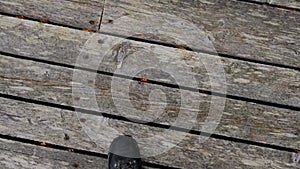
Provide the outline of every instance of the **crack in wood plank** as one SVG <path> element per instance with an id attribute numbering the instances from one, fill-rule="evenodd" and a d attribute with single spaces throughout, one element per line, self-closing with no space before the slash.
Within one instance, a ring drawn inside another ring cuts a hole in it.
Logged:
<path id="1" fill-rule="evenodd" d="M 106 2 L 105 4 L 106 0 L 104 0 L 104 4 L 103 5 L 101 14 L 99 19 L 99 23 L 98 30 L 96 31 L 100 32 L 101 27 L 104 15 L 105 8 Z"/>

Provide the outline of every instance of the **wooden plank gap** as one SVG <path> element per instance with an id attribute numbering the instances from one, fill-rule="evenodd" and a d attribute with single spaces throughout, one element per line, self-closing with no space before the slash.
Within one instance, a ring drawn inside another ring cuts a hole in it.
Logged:
<path id="1" fill-rule="evenodd" d="M 258 99 L 254 99 L 241 96 L 227 94 L 206 90 L 189 87 L 185 86 L 181 86 L 174 84 L 147 79 L 147 83 L 158 85 L 171 88 L 184 90 L 188 91 L 197 92 L 204 94 L 215 96 L 237 100 L 249 102 L 257 104 L 275 107 L 290 110 L 296 111 L 300 111 L 300 107 L 289 105 L 262 100 Z M 67 64 L 54 62 L 52 61 L 48 61 L 41 59 L 31 58 L 26 56 L 22 56 L 5 52 L 0 51 L 0 54 L 15 58 L 33 61 L 36 62 L 59 66 L 69 68 L 76 70 L 81 70 L 85 71 L 99 74 L 104 75 L 112 76 L 120 78 L 127 79 L 139 82 L 143 81 L 142 80 L 142 79 L 138 77 L 133 77 L 125 75 L 113 73 L 85 68 Z"/>
<path id="2" fill-rule="evenodd" d="M 249 3 L 260 5 L 263 5 L 276 8 L 287 10 L 291 11 L 295 11 L 300 12 L 300 8 L 290 6 L 277 4 L 273 3 L 269 3 L 268 0 L 266 1 L 249 0 L 235 0 L 237 1 Z"/>
<path id="3" fill-rule="evenodd" d="M 37 141 L 19 137 L 15 137 L 7 135 L 0 134 L 0 138 L 3 139 L 11 141 L 19 142 L 20 143 L 24 143 L 37 146 L 40 147 L 45 147 L 51 149 L 66 151 L 69 151 L 67 152 L 78 154 L 90 156 L 103 158 L 107 159 L 109 155 L 96 152 L 79 149 L 73 147 L 69 147 L 55 144 L 49 143 L 44 141 L 44 142 Z M 164 165 L 154 163 L 143 161 L 142 160 L 142 165 L 148 167 L 158 168 L 173 169 L 178 169 L 178 168 L 166 166 Z"/>
<path id="4" fill-rule="evenodd" d="M 8 13 L 0 12 L 0 15 L 13 17 L 17 17 L 17 18 L 26 20 L 31 21 L 39 22 L 43 24 L 47 23 L 48 24 L 56 26 L 59 26 L 72 29 L 79 30 L 86 32 L 94 33 L 99 32 L 100 34 L 107 35 L 120 38 L 124 38 L 130 40 L 136 41 L 137 42 L 141 42 L 149 44 L 158 45 L 165 47 L 175 48 L 182 49 L 199 53 L 207 54 L 224 58 L 232 59 L 242 61 L 260 64 L 263 65 L 273 66 L 275 67 L 289 69 L 293 70 L 300 71 L 300 67 L 284 64 L 272 62 L 261 60 L 243 57 L 238 55 L 232 55 L 219 52 L 212 52 L 205 50 L 197 49 L 193 49 L 187 46 L 182 45 L 178 45 L 152 40 L 142 38 L 134 37 L 129 37 L 113 33 L 106 32 L 104 31 L 100 32 L 101 27 L 103 22 L 102 22 L 104 15 L 104 7 L 101 13 L 101 17 L 99 19 L 100 22 L 97 30 L 86 28 L 82 28 L 58 23 L 43 19 L 37 19 L 31 18 L 24 16 L 16 15 Z"/>
<path id="5" fill-rule="evenodd" d="M 232 137 L 216 134 L 204 132 L 197 130 L 189 130 L 184 128 L 162 124 L 157 123 L 153 122 L 149 122 L 141 120 L 128 118 L 119 115 L 115 115 L 94 111 L 81 108 L 75 108 L 75 107 L 46 102 L 15 96 L 0 93 L 0 97 L 3 98 L 20 101 L 35 104 L 54 108 L 58 108 L 75 112 L 76 111 L 80 112 L 84 114 L 99 116 L 103 116 L 103 117 L 120 121 L 128 122 L 147 126 L 154 127 L 187 133 L 194 135 L 206 137 L 210 137 L 215 139 L 224 140 L 232 142 L 239 143 L 256 146 L 261 147 L 268 148 L 281 151 L 290 152 L 297 152 L 296 149 L 282 146 L 265 143 L 254 141 L 243 139 Z"/>

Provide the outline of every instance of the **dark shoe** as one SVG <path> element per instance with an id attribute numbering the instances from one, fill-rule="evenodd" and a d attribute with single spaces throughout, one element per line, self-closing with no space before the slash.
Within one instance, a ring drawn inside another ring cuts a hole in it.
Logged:
<path id="1" fill-rule="evenodd" d="M 108 160 L 109 169 L 141 169 L 141 161 L 140 152 L 137 143 L 132 137 L 128 136 L 120 136 L 113 140 L 109 150 Z"/>

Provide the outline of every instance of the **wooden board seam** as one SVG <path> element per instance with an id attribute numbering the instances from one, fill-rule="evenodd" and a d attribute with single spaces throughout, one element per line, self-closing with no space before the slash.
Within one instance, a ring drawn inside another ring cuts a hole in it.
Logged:
<path id="1" fill-rule="evenodd" d="M 272 7 L 286 10 L 291 11 L 295 11 L 300 12 L 300 9 L 299 8 L 286 6 L 275 4 L 270 3 L 266 2 L 262 2 L 251 0 L 235 0 L 237 1 L 249 3 L 260 5 L 262 5 Z"/>
<path id="2" fill-rule="evenodd" d="M 45 147 L 51 149 L 66 151 L 70 152 L 71 153 L 75 153 L 83 155 L 98 157 L 106 159 L 108 158 L 108 155 L 106 154 L 84 150 L 79 149 L 71 147 L 69 147 L 53 144 L 52 143 L 36 141 L 24 138 L 10 136 L 8 135 L 4 135 L 0 133 L 0 138 L 3 139 L 11 141 L 16 141 L 16 142 L 28 144 L 33 145 L 40 147 Z M 143 166 L 157 168 L 176 169 L 178 168 L 176 168 L 154 163 L 143 161 L 142 162 Z"/>
<path id="3" fill-rule="evenodd" d="M 56 26 L 59 26 L 72 29 L 79 30 L 86 32 L 94 33 L 98 33 L 115 37 L 126 38 L 126 39 L 145 43 L 158 45 L 166 47 L 177 48 L 184 50 L 200 53 L 208 54 L 221 57 L 222 58 L 227 58 L 236 60 L 249 62 L 254 63 L 271 66 L 299 71 L 300 71 L 300 67 L 293 66 L 276 63 L 265 61 L 255 59 L 251 59 L 239 56 L 222 53 L 218 52 L 218 53 L 211 52 L 198 49 L 192 49 L 186 46 L 177 46 L 169 43 L 165 43 L 157 41 L 133 37 L 126 37 L 121 35 L 100 31 L 101 30 L 102 20 L 104 17 L 104 9 L 106 8 L 103 8 L 103 16 L 100 17 L 100 21 L 101 21 L 99 25 L 98 30 L 92 30 L 94 29 L 76 27 L 74 26 L 57 23 L 50 21 L 47 20 L 47 23 L 43 22 L 44 21 L 40 19 L 30 18 L 25 16 L 21 16 L 9 13 L 1 12 L 0 10 L 0 15 L 12 17 L 16 17 L 20 19 L 23 19 L 31 21 L 39 22 L 42 24 L 48 24 Z"/>
<path id="4" fill-rule="evenodd" d="M 0 93 L 0 97 L 3 98 L 20 101 L 49 107 L 72 111 L 77 111 L 82 113 L 91 115 L 102 116 L 106 118 L 122 121 L 144 125 L 152 127 L 156 127 L 161 128 L 173 130 L 175 131 L 188 133 L 194 135 L 209 137 L 216 139 L 224 140 L 233 142 L 240 143 L 257 146 L 260 147 L 268 148 L 281 151 L 298 153 L 299 151 L 298 149 L 269 144 L 255 141 L 248 140 L 237 138 L 225 136 L 217 134 L 203 132 L 196 130 L 189 130 L 182 128 L 174 126 L 171 127 L 170 125 L 160 124 L 152 122 L 145 122 L 140 120 L 132 119 L 127 118 L 122 116 L 109 114 L 95 111 L 88 110 L 81 108 L 77 108 L 65 105 L 56 104 L 30 99 Z"/>
<path id="5" fill-rule="evenodd" d="M 240 96 L 231 95 L 227 94 L 198 89 L 192 88 L 190 87 L 180 86 L 168 83 L 161 82 L 149 79 L 147 79 L 147 83 L 173 88 L 190 91 L 194 92 L 198 92 L 203 94 L 221 97 L 248 102 L 268 106 L 279 108 L 296 111 L 300 111 L 300 107 L 271 102 L 258 99 L 253 99 Z M 52 62 L 54 61 L 48 61 L 40 59 L 31 58 L 26 56 L 22 56 L 5 52 L 0 51 L 0 54 L 8 56 L 14 58 L 22 59 L 42 63 L 59 66 L 68 68 L 81 70 L 90 72 L 95 73 L 95 70 L 92 70 L 88 68 L 77 67 L 75 66 L 62 63 Z M 108 72 L 101 71 L 97 71 L 97 74 L 99 74 L 117 77 L 131 80 L 141 82 L 143 78 L 142 79 L 137 77 L 131 77 L 124 75 L 119 74 L 115 74 Z"/>

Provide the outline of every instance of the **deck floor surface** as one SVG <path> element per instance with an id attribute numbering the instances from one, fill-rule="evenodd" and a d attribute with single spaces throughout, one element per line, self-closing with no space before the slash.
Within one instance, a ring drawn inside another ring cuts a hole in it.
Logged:
<path id="1" fill-rule="evenodd" d="M 137 140 L 141 151 L 143 168 L 150 169 L 158 168 L 215 169 L 265 169 L 300 168 L 300 0 L 188 0 L 184 1 L 164 0 L 85 0 L 0 0 L 0 169 L 52 169 L 71 168 L 90 169 L 107 168 L 107 157 L 111 141 L 119 135 L 130 135 Z"/>

